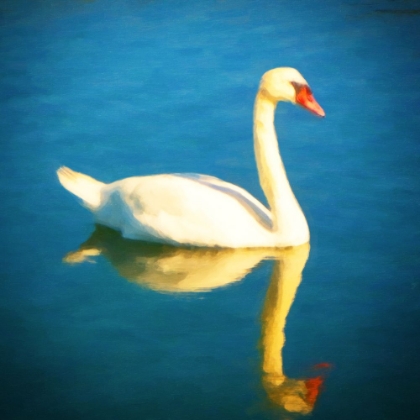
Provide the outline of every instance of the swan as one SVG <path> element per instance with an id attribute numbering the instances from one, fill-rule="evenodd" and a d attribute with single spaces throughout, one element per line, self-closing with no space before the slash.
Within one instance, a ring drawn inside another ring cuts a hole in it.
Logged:
<path id="1" fill-rule="evenodd" d="M 299 105 L 320 117 L 325 117 L 324 111 L 314 98 L 307 82 L 296 69 L 283 67 L 270 70 L 263 75 L 255 100 L 254 111 L 254 148 L 260 184 L 266 197 L 270 210 L 242 188 L 214 177 L 200 174 L 166 174 L 132 177 L 106 184 L 65 167 L 59 168 L 57 172 L 59 180 L 63 187 L 81 199 L 85 207 L 92 211 L 96 222 L 121 232 L 123 238 L 181 246 L 233 248 L 276 247 L 298 246 L 309 241 L 309 230 L 307 222 L 290 186 L 279 151 L 274 124 L 275 109 L 279 100 Z"/>

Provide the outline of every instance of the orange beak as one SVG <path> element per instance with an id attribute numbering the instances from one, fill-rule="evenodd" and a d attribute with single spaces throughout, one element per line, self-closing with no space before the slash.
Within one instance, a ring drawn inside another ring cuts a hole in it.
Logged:
<path id="1" fill-rule="evenodd" d="M 308 86 L 300 86 L 297 91 L 296 98 L 296 103 L 316 115 L 320 117 L 325 117 L 325 113 L 321 106 L 317 102 L 313 96 L 311 91 Z"/>

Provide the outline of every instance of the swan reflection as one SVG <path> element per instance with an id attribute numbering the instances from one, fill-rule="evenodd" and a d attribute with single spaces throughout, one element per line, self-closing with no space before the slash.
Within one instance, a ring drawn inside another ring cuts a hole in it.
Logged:
<path id="1" fill-rule="evenodd" d="M 108 259 L 121 276 L 128 280 L 161 292 L 201 292 L 224 286 L 240 280 L 248 273 L 261 261 L 268 258 L 275 258 L 279 250 L 271 249 L 216 249 L 194 248 L 176 248 L 168 245 L 154 244 L 124 239 L 118 232 L 98 225 L 89 239 L 82 244 L 77 251 L 71 252 L 64 257 L 64 261 L 70 263 L 77 263 L 85 261 L 93 262 L 93 256 L 103 255 Z"/>
<path id="2" fill-rule="evenodd" d="M 106 257 L 122 277 L 159 292 L 204 292 L 239 281 L 263 260 L 272 258 L 274 262 L 270 283 L 267 292 L 261 317 L 262 329 L 261 339 L 262 359 L 262 384 L 271 402 L 289 412 L 308 414 L 313 410 L 323 379 L 321 375 L 315 378 L 292 379 L 286 376 L 283 370 L 282 350 L 285 343 L 284 331 L 288 314 L 296 294 L 309 253 L 309 244 L 283 249 L 189 249 L 176 248 L 164 245 L 148 244 L 125 239 L 117 232 L 98 225 L 90 238 L 80 245 L 79 249 L 66 255 L 63 260 L 68 263 L 93 262 L 94 257 L 101 255 Z"/>
<path id="3" fill-rule="evenodd" d="M 271 402 L 289 412 L 304 414 L 309 414 L 313 409 L 324 379 L 322 374 L 314 378 L 293 379 L 286 376 L 283 369 L 282 349 L 285 343 L 285 329 L 287 316 L 289 312 L 302 278 L 302 273 L 309 255 L 309 244 L 283 250 L 275 260 L 269 286 L 267 292 L 262 313 L 262 335 L 261 339 L 262 355 L 262 382 L 267 395 Z M 329 363 L 323 363 L 313 367 L 317 369 L 330 367 Z"/>

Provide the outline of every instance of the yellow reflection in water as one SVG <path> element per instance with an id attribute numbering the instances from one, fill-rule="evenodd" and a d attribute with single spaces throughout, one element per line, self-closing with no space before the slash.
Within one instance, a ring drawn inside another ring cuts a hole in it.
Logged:
<path id="1" fill-rule="evenodd" d="M 312 411 L 323 380 L 321 376 L 309 379 L 295 379 L 289 378 L 284 374 L 283 367 L 282 350 L 285 343 L 285 336 L 284 331 L 286 324 L 286 320 L 302 277 L 302 273 L 309 255 L 309 243 L 301 246 L 283 250 L 274 263 L 271 279 L 267 292 L 262 315 L 262 336 L 261 340 L 262 352 L 262 382 L 270 401 L 290 412 L 308 414 Z"/>
<path id="2" fill-rule="evenodd" d="M 208 291 L 240 280 L 256 266 L 263 259 L 278 257 L 279 250 L 271 249 L 214 249 L 192 248 L 176 248 L 171 246 L 146 243 L 124 239 L 120 234 L 110 229 L 98 226 L 90 238 L 81 245 L 77 251 L 71 252 L 65 256 L 64 261 L 70 263 L 77 263 L 85 261 L 93 261 L 91 257 L 101 254 L 107 258 L 122 277 L 157 291 L 166 292 L 199 292 Z"/>
<path id="3" fill-rule="evenodd" d="M 285 343 L 284 331 L 287 317 L 302 277 L 302 273 L 309 255 L 309 244 L 285 249 L 185 249 L 162 245 L 143 243 L 122 238 L 120 234 L 110 229 L 98 226 L 90 238 L 81 245 L 78 250 L 67 254 L 63 260 L 68 263 L 93 262 L 93 256 L 104 255 L 123 278 L 160 292 L 200 292 L 207 291 L 239 281 L 261 261 L 268 258 L 275 260 L 262 314 L 262 335 L 261 339 L 262 359 L 262 383 L 270 401 L 289 412 L 308 414 L 312 411 L 322 382 L 322 377 L 306 379 L 293 379 L 286 376 L 283 370 L 282 350 Z"/>

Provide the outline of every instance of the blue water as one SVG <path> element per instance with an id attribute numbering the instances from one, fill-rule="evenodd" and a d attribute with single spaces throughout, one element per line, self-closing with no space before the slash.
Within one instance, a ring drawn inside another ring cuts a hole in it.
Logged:
<path id="1" fill-rule="evenodd" d="M 290 105 L 279 106 L 275 119 L 288 176 L 311 228 L 311 253 L 287 320 L 283 364 L 287 378 L 306 378 L 318 375 L 311 367 L 322 362 L 331 365 L 311 415 L 311 419 L 413 419 L 419 416 L 420 229 L 419 171 L 420 141 L 420 3 L 416 1 L 246 1 L 36 0 L 3 0 L 0 4 L 0 45 L 1 225 L 0 358 L 2 419 L 295 419 L 282 408 L 270 401 L 262 384 L 261 316 L 274 262 L 264 260 L 242 280 L 205 292 L 177 294 L 157 291 L 145 284 L 126 280 L 108 255 L 89 257 L 94 263 L 67 264 L 62 258 L 79 247 L 94 231 L 93 218 L 58 182 L 54 171 L 62 164 L 107 182 L 128 176 L 166 172 L 196 172 L 214 175 L 244 187 L 263 202 L 252 151 L 252 107 L 259 80 L 264 71 L 277 66 L 296 66 L 308 80 L 327 117 L 322 121 Z M 118 257 L 146 263 L 163 250 L 141 247 L 125 254 L 124 241 Z M 110 233 L 107 247 L 121 243 Z"/>

